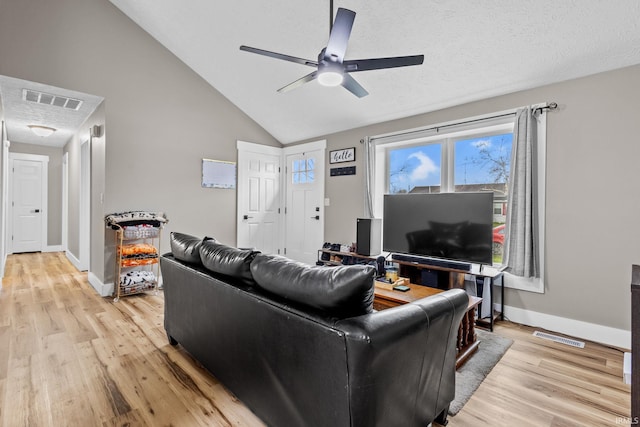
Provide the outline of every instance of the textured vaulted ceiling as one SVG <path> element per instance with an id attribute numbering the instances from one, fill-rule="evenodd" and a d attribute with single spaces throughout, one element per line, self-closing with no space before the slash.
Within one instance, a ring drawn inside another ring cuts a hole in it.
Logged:
<path id="1" fill-rule="evenodd" d="M 314 60 L 326 43 L 329 30 L 329 0 L 298 1 L 290 0 L 255 1 L 235 0 L 225 2 L 206 0 L 109 0 L 275 137 L 284 144 L 360 126 L 439 109 L 450 106 L 640 63 L 640 2 L 636 0 L 517 0 L 407 0 L 399 1 L 335 0 L 334 8 L 343 7 L 356 11 L 356 17 L 345 59 L 425 54 L 425 62 L 422 66 L 357 73 L 353 75 L 371 94 L 360 100 L 341 87 L 325 88 L 314 82 L 282 95 L 275 90 L 310 72 L 308 67 L 239 51 L 242 44 Z"/>

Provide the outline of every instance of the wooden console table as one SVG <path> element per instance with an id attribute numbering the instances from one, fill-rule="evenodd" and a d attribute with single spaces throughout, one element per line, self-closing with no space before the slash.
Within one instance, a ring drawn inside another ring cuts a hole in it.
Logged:
<path id="1" fill-rule="evenodd" d="M 463 365 L 469 357 L 476 352 L 479 344 L 475 330 L 475 322 L 477 307 L 482 302 L 481 298 L 469 296 L 469 303 L 465 314 L 459 327 L 456 348 L 457 353 L 456 358 L 456 369 Z M 382 310 L 409 303 L 413 301 L 443 292 L 443 290 L 420 285 L 410 284 L 410 290 L 405 292 L 384 289 L 376 286 L 374 300 L 374 309 L 378 310 Z"/>

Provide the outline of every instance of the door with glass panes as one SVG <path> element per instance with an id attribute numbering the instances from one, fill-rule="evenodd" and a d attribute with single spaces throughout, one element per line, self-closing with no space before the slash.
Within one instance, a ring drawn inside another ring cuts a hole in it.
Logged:
<path id="1" fill-rule="evenodd" d="M 285 221 L 285 245 L 286 251 L 285 255 L 289 258 L 309 264 L 314 265 L 317 259 L 317 250 L 322 247 L 324 231 L 324 149 L 286 155 L 286 177 L 287 183 Z"/>

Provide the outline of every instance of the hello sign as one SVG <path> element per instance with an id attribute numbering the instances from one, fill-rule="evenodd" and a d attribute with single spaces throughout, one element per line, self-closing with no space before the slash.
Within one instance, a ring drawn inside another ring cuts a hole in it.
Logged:
<path id="1" fill-rule="evenodd" d="M 330 164 L 338 163 L 349 162 L 355 161 L 355 147 L 348 148 L 339 150 L 330 151 Z"/>

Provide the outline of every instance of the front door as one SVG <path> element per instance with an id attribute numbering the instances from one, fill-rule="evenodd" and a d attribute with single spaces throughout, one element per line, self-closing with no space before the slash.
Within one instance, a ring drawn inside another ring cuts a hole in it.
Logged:
<path id="1" fill-rule="evenodd" d="M 287 184 L 285 225 L 286 231 L 286 241 L 285 245 L 287 257 L 299 261 L 312 265 L 317 261 L 317 251 L 323 246 L 324 228 L 324 149 L 286 155 L 286 176 Z"/>
<path id="2" fill-rule="evenodd" d="M 42 192 L 43 163 L 41 161 L 13 159 L 12 166 L 12 238 L 12 253 L 41 251 L 43 246 L 42 216 L 44 211 Z"/>
<path id="3" fill-rule="evenodd" d="M 238 160 L 238 199 L 237 246 L 243 248 L 254 248 L 264 253 L 275 254 L 280 253 L 281 242 L 280 237 L 280 158 L 280 149 L 274 147 L 258 146 L 247 144 L 239 145 Z"/>

